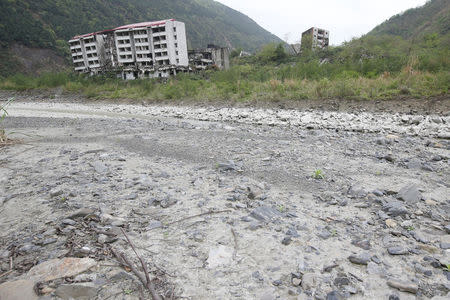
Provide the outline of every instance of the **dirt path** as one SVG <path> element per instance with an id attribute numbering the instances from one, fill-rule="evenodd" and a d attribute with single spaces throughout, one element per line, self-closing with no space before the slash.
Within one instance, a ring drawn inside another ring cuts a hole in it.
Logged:
<path id="1" fill-rule="evenodd" d="M 17 101 L 11 106 L 5 124 L 7 131 L 23 139 L 24 143 L 0 149 L 0 276 L 0 283 L 21 279 L 28 280 L 50 299 L 71 296 L 104 299 L 138 299 L 141 294 L 137 278 L 119 267 L 109 251 L 110 247 L 124 251 L 131 258 L 135 258 L 119 229 L 124 228 L 149 266 L 159 292 L 168 298 L 201 299 L 398 299 L 430 298 L 449 295 L 450 276 L 443 266 L 449 263 L 450 147 L 450 117 L 444 114 L 423 115 L 410 113 L 305 111 L 273 109 L 154 106 L 44 102 L 36 103 Z M 49 280 L 31 278 L 28 270 L 38 263 L 66 257 L 91 257 L 96 265 L 79 275 Z M 175 221 L 213 210 L 225 212 L 193 218 L 170 224 Z M 0 292 L 17 290 L 0 285 Z M 80 208 L 84 213 L 73 216 Z"/>

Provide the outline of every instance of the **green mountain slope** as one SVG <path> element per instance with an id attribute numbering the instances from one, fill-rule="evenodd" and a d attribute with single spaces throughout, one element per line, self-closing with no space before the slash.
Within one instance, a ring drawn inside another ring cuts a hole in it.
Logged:
<path id="1" fill-rule="evenodd" d="M 416 37 L 422 37 L 427 34 L 432 34 L 447 35 L 450 31 L 450 1 L 446 0 L 431 0 L 421 7 L 410 9 L 400 14 L 393 16 L 388 20 L 374 28 L 368 35 L 376 36 L 385 35 L 391 35 L 400 36 L 406 39 L 410 39 Z"/>
<path id="2" fill-rule="evenodd" d="M 4 47 L 15 42 L 33 47 L 56 48 L 75 35 L 111 28 L 130 23 L 163 19 L 173 18 L 186 23 L 189 47 L 204 47 L 209 43 L 234 47 L 241 47 L 247 50 L 253 51 L 270 42 L 280 42 L 279 38 L 269 33 L 248 17 L 224 5 L 212 0 L 82 0 L 0 0 L 0 40 Z"/>

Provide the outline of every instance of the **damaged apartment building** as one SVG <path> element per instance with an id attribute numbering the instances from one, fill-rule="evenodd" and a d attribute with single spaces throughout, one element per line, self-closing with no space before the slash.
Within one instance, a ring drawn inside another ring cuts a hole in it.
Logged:
<path id="1" fill-rule="evenodd" d="M 320 29 L 316 27 L 313 27 L 302 33 L 301 46 L 301 50 L 309 49 L 313 50 L 318 49 L 323 49 L 328 47 L 329 43 L 329 37 L 330 33 L 328 30 Z"/>
<path id="2" fill-rule="evenodd" d="M 216 68 L 221 70 L 225 70 L 229 69 L 230 65 L 230 59 L 229 61 L 230 53 L 230 49 L 225 47 L 220 47 L 212 44 L 208 44 L 206 49 L 188 50 L 189 63 L 193 70 L 203 70 L 211 68 Z"/>
<path id="3" fill-rule="evenodd" d="M 69 41 L 75 71 L 82 73 L 95 74 L 107 72 L 113 72 L 124 79 L 167 77 L 174 75 L 178 72 L 186 72 L 189 68 L 185 24 L 174 19 L 140 23 L 121 26 L 114 29 L 76 36 Z"/>

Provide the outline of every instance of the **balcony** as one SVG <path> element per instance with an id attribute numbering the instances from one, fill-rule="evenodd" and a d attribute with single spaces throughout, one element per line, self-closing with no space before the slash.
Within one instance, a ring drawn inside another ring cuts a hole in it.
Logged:
<path id="1" fill-rule="evenodd" d="M 148 38 L 148 34 L 135 34 L 134 37 L 135 39 L 144 38 Z"/>
<path id="2" fill-rule="evenodd" d="M 81 71 L 85 69 L 85 66 L 84 65 L 82 66 L 75 67 L 75 71 Z"/>
<path id="3" fill-rule="evenodd" d="M 116 39 L 119 40 L 129 40 L 130 39 L 130 35 L 120 36 L 116 35 Z"/>
<path id="4" fill-rule="evenodd" d="M 74 59 L 76 58 L 73 59 L 73 63 L 77 63 L 84 62 L 84 61 L 83 57 L 79 58 Z"/>
<path id="5" fill-rule="evenodd" d="M 79 43 L 78 45 L 74 45 L 70 47 L 70 50 L 81 49 L 81 45 Z"/>
<path id="6" fill-rule="evenodd" d="M 119 48 L 118 53 L 120 55 L 133 55 L 133 51 L 131 50 L 120 50 Z"/>
<path id="7" fill-rule="evenodd" d="M 86 54 L 90 54 L 97 53 L 97 50 L 96 49 L 92 49 L 90 50 L 86 50 Z"/>

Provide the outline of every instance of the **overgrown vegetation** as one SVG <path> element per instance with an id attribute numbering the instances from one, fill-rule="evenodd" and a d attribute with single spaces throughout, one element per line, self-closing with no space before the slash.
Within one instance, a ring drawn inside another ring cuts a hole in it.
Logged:
<path id="1" fill-rule="evenodd" d="M 350 42 L 340 47 L 332 47 L 324 51 L 306 51 L 300 57 L 287 55 L 282 45 L 270 44 L 265 47 L 255 56 L 243 58 L 235 57 L 230 70 L 217 72 L 208 71 L 198 74 L 182 74 L 163 83 L 157 80 L 139 80 L 126 82 L 109 76 L 89 77 L 69 73 L 45 74 L 39 77 L 31 77 L 18 74 L 0 80 L 0 88 L 16 90 L 41 89 L 60 87 L 69 92 L 80 92 L 91 98 L 117 99 L 184 100 L 223 100 L 240 101 L 288 99 L 292 100 L 338 98 L 361 99 L 387 99 L 401 96 L 414 97 L 428 97 L 447 94 L 450 81 L 449 49 L 443 44 L 446 38 L 438 35 L 430 35 L 424 37 L 420 43 L 412 43 L 399 37 L 387 36 L 378 37 L 370 36 Z"/>

